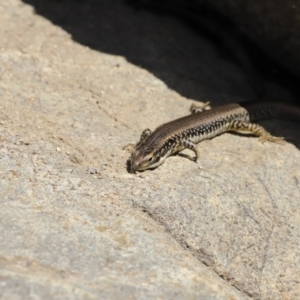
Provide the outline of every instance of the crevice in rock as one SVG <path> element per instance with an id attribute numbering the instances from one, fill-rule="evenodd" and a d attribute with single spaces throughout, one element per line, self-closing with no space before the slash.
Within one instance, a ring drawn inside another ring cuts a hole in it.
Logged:
<path id="1" fill-rule="evenodd" d="M 143 213 L 146 215 L 156 223 L 160 226 L 163 227 L 167 234 L 182 248 L 187 251 L 201 263 L 211 270 L 212 271 L 219 277 L 223 280 L 227 282 L 230 286 L 234 287 L 236 290 L 245 295 L 256 300 L 259 300 L 259 297 L 240 287 L 239 286 L 238 284 L 234 283 L 234 278 L 227 273 L 227 274 L 219 272 L 213 266 L 212 259 L 205 251 L 201 251 L 200 249 L 199 253 L 195 253 L 186 241 L 181 240 L 176 238 L 172 233 L 172 232 L 168 230 L 166 224 L 158 218 L 150 211 L 145 207 L 140 207 L 137 205 L 133 205 L 136 206 Z M 201 253 L 200 255 L 198 254 Z"/>

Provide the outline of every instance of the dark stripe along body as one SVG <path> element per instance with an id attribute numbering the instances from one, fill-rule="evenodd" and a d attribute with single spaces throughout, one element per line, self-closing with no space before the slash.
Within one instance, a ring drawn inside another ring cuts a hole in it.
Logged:
<path id="1" fill-rule="evenodd" d="M 152 164 L 154 165 L 155 161 L 164 160 L 163 158 L 187 148 L 187 143 L 190 142 L 196 144 L 203 140 L 212 138 L 229 130 L 228 126 L 233 121 L 255 122 L 262 119 L 277 118 L 285 118 L 291 120 L 300 120 L 300 106 L 289 102 L 275 102 L 250 101 L 241 103 L 233 103 L 213 108 L 202 112 L 196 113 L 171 121 L 160 126 L 141 142 L 137 144 L 132 157 L 132 162 L 135 167 L 138 161 L 142 161 L 142 157 L 151 154 L 155 157 Z"/>
<path id="2" fill-rule="evenodd" d="M 218 107 L 213 108 L 213 109 L 186 116 L 164 124 L 158 127 L 147 139 L 145 146 L 150 149 L 157 149 L 159 152 L 161 147 L 170 150 L 170 146 L 174 144 L 174 140 L 181 137 L 186 138 L 196 144 L 203 140 L 211 138 L 227 131 L 226 124 L 233 120 L 249 121 L 253 122 L 258 120 L 279 117 L 284 117 L 291 119 L 292 115 L 296 115 L 296 119 L 300 119 L 300 108 L 292 104 L 280 102 L 268 102 L 248 101 L 250 102 L 238 103 L 233 103 Z"/>

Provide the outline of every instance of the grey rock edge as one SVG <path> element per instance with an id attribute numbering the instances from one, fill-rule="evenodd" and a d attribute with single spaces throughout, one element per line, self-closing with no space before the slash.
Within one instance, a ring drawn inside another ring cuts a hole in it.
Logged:
<path id="1" fill-rule="evenodd" d="M 144 127 L 154 128 L 164 122 L 187 113 L 191 102 L 177 91 L 185 91 L 198 100 L 211 100 L 212 104 L 248 100 L 254 95 L 248 85 L 244 75 L 235 65 L 221 59 L 212 45 L 197 36 L 172 18 L 161 18 L 146 12 L 135 13 L 119 1 L 100 1 L 103 8 L 99 13 L 99 23 L 95 29 L 105 33 L 100 43 L 115 43 L 121 49 L 130 50 L 137 55 L 141 52 L 139 59 L 156 68 L 156 77 L 147 70 L 129 62 L 124 57 L 91 49 L 74 41 L 68 33 L 48 20 L 34 13 L 34 8 L 18 0 L 0 0 L 1 39 L 0 60 L 0 167 L 0 299 L 236 299 L 300 299 L 300 207 L 300 176 L 299 125 L 289 122 L 272 121 L 264 123 L 272 133 L 289 138 L 292 142 L 285 145 L 261 144 L 256 139 L 227 134 L 199 145 L 202 157 L 198 164 L 177 156 L 169 158 L 159 169 L 134 175 L 126 172 L 126 161 L 129 155 L 121 148 L 128 143 L 137 141 Z M 289 92 L 270 84 L 269 92 L 285 98 L 289 98 Z M 168 79 L 178 90 L 168 87 L 159 75 Z M 59 5 L 66 9 L 64 2 L 54 2 L 48 5 Z M 127 28 L 116 35 L 112 33 L 120 28 Z"/>

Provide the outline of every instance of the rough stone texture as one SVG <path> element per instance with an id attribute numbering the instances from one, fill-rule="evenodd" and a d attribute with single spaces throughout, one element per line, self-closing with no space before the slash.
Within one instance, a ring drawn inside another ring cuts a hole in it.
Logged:
<path id="1" fill-rule="evenodd" d="M 1 39 L 0 60 L 0 95 L 1 99 L 0 122 L 0 177 L 0 299 L 226 299 L 300 299 L 300 208 L 300 181 L 299 124 L 277 121 L 264 122 L 265 127 L 276 135 L 288 137 L 290 142 L 283 146 L 275 144 L 261 144 L 254 138 L 226 134 L 200 145 L 202 158 L 198 164 L 177 156 L 171 157 L 158 169 L 134 175 L 126 172 L 127 153 L 121 148 L 128 143 L 137 141 L 144 127 L 154 128 L 166 121 L 186 114 L 191 103 L 186 97 L 198 100 L 211 100 L 213 104 L 252 99 L 254 95 L 243 73 L 231 62 L 221 58 L 214 46 L 172 18 L 154 15 L 145 11 L 136 12 L 119 1 L 42 1 L 30 1 L 31 6 L 19 0 L 0 0 Z M 268 83 L 269 94 L 289 99 L 289 92 Z"/>

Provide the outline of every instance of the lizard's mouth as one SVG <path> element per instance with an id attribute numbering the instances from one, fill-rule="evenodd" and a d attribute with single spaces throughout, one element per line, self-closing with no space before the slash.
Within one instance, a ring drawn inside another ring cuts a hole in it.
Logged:
<path id="1" fill-rule="evenodd" d="M 163 163 L 164 159 L 163 157 L 157 157 L 153 156 L 149 157 L 141 157 L 137 154 L 139 153 L 133 153 L 131 157 L 130 164 L 130 169 L 131 173 L 136 173 L 136 171 L 143 171 L 147 169 L 153 169 L 157 167 Z"/>

